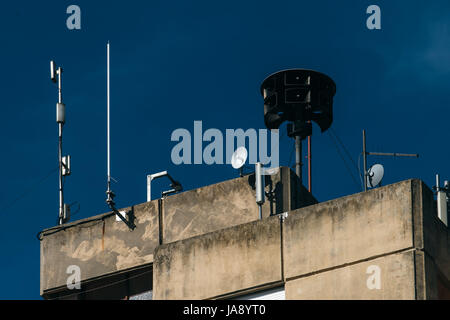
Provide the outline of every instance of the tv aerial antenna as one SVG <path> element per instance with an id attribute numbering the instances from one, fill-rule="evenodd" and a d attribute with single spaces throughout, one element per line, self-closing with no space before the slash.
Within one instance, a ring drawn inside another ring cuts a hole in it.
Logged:
<path id="1" fill-rule="evenodd" d="M 62 141 L 63 127 L 65 123 L 65 105 L 62 100 L 62 75 L 63 71 L 62 67 L 56 68 L 56 63 L 52 60 L 50 63 L 50 73 L 51 79 L 53 83 L 57 83 L 58 87 L 58 101 L 56 105 L 56 121 L 58 125 L 58 152 L 59 174 L 59 203 L 58 224 L 61 225 L 69 221 L 70 217 L 70 205 L 64 203 L 64 188 L 63 177 L 71 175 L 70 160 L 70 155 L 64 156 L 62 154 Z"/>
<path id="2" fill-rule="evenodd" d="M 110 44 L 108 41 L 107 46 L 107 189 L 106 193 L 107 197 L 106 202 L 111 210 L 116 214 L 116 219 L 118 218 L 122 221 L 128 226 L 130 230 L 134 230 L 136 226 L 134 224 L 131 220 L 130 212 L 126 213 L 121 213 L 116 209 L 114 200 L 115 194 L 111 189 L 111 181 L 110 150 Z M 125 216 L 128 216 L 128 221 Z"/>
<path id="3" fill-rule="evenodd" d="M 363 129 L 363 163 L 364 177 L 363 179 L 364 189 L 366 192 L 368 187 L 373 187 L 380 183 L 382 178 L 384 174 L 384 168 L 380 165 L 376 165 L 372 166 L 368 171 L 367 169 L 367 156 L 371 155 L 378 156 L 404 157 L 413 157 L 418 158 L 420 154 L 414 154 L 394 153 L 372 152 L 367 152 L 366 147 L 366 133 Z M 380 180 L 376 184 L 374 178 L 378 178 L 381 174 Z"/>

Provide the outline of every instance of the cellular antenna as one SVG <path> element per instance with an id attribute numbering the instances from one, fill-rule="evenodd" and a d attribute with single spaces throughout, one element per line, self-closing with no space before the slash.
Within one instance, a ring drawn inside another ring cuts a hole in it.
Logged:
<path id="1" fill-rule="evenodd" d="M 65 105 L 62 100 L 62 75 L 63 69 L 60 67 L 56 68 L 56 65 L 54 61 L 50 61 L 50 76 L 53 83 L 57 83 L 58 87 L 58 102 L 56 105 L 56 120 L 58 124 L 58 152 L 59 174 L 59 201 L 58 224 L 61 225 L 69 221 L 70 217 L 70 206 L 64 203 L 64 191 L 63 189 L 64 185 L 63 181 L 63 177 L 70 175 L 70 156 L 62 156 L 62 139 L 63 127 L 65 123 Z"/>
<path id="2" fill-rule="evenodd" d="M 111 210 L 115 213 L 117 217 L 121 220 L 132 230 L 136 227 L 133 222 L 132 223 L 130 217 L 131 212 L 127 212 L 123 213 L 120 212 L 116 209 L 114 199 L 115 195 L 111 188 L 111 183 L 110 160 L 110 44 L 108 40 L 107 47 L 107 189 L 106 193 L 107 197 L 106 202 Z M 130 221 L 126 220 L 125 216 L 129 217 Z"/>

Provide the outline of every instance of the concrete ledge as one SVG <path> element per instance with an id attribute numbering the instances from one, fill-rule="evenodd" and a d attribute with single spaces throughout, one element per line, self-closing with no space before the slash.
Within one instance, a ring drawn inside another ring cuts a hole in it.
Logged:
<path id="1" fill-rule="evenodd" d="M 260 221 L 249 223 L 169 244 L 162 245 L 155 250 L 154 271 L 154 299 L 205 299 L 244 289 L 282 280 L 281 261 L 280 222 L 278 217 L 271 217 Z"/>

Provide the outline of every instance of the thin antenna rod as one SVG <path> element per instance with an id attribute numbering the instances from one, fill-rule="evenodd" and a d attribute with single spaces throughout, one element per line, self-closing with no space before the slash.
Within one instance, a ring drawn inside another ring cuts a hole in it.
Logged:
<path id="1" fill-rule="evenodd" d="M 106 190 L 107 197 L 106 201 L 108 205 L 114 210 L 115 203 L 113 200 L 114 196 L 115 196 L 111 189 L 111 184 L 110 161 L 110 45 L 108 40 L 107 45 L 107 192 Z M 122 217 L 119 213 L 119 217 L 123 218 Z"/>
<path id="2" fill-rule="evenodd" d="M 107 192 L 111 192 L 110 186 L 111 182 L 110 165 L 110 45 L 108 40 L 107 47 Z"/>
<path id="3" fill-rule="evenodd" d="M 58 77 L 58 102 L 61 103 L 62 103 L 62 69 L 60 66 L 57 71 Z"/>
<path id="4" fill-rule="evenodd" d="M 132 231 L 136 227 L 132 221 L 129 221 L 116 209 L 114 199 L 115 195 L 111 188 L 110 160 L 110 44 L 108 40 L 107 45 L 107 192 L 106 190 L 107 197 L 106 202 L 110 208 L 122 222 L 124 222 Z M 129 216 L 129 213 L 124 214 Z"/>

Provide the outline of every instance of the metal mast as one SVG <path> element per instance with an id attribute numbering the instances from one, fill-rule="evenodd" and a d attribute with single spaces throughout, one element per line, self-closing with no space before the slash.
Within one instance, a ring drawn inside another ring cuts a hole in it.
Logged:
<path id="1" fill-rule="evenodd" d="M 59 131 L 59 146 L 58 151 L 59 173 L 59 218 L 58 223 L 60 225 L 64 223 L 64 197 L 62 175 L 63 166 L 62 165 L 62 136 L 63 126 L 65 121 L 64 117 L 61 119 L 57 119 Z M 63 112 L 64 106 L 62 102 L 62 69 L 60 66 L 57 71 L 58 79 L 58 98 L 57 113 Z"/>
<path id="2" fill-rule="evenodd" d="M 59 66 L 56 70 L 55 61 L 50 61 L 50 68 L 51 80 L 58 85 L 58 101 L 56 105 L 56 120 L 58 124 L 58 153 L 59 175 L 58 179 L 59 181 L 59 201 L 58 224 L 60 225 L 66 223 L 70 218 L 70 206 L 64 203 L 63 176 L 67 176 L 70 175 L 70 156 L 63 157 L 62 152 L 62 139 L 63 127 L 65 123 L 65 106 L 62 100 L 62 75 L 63 69 Z"/>

